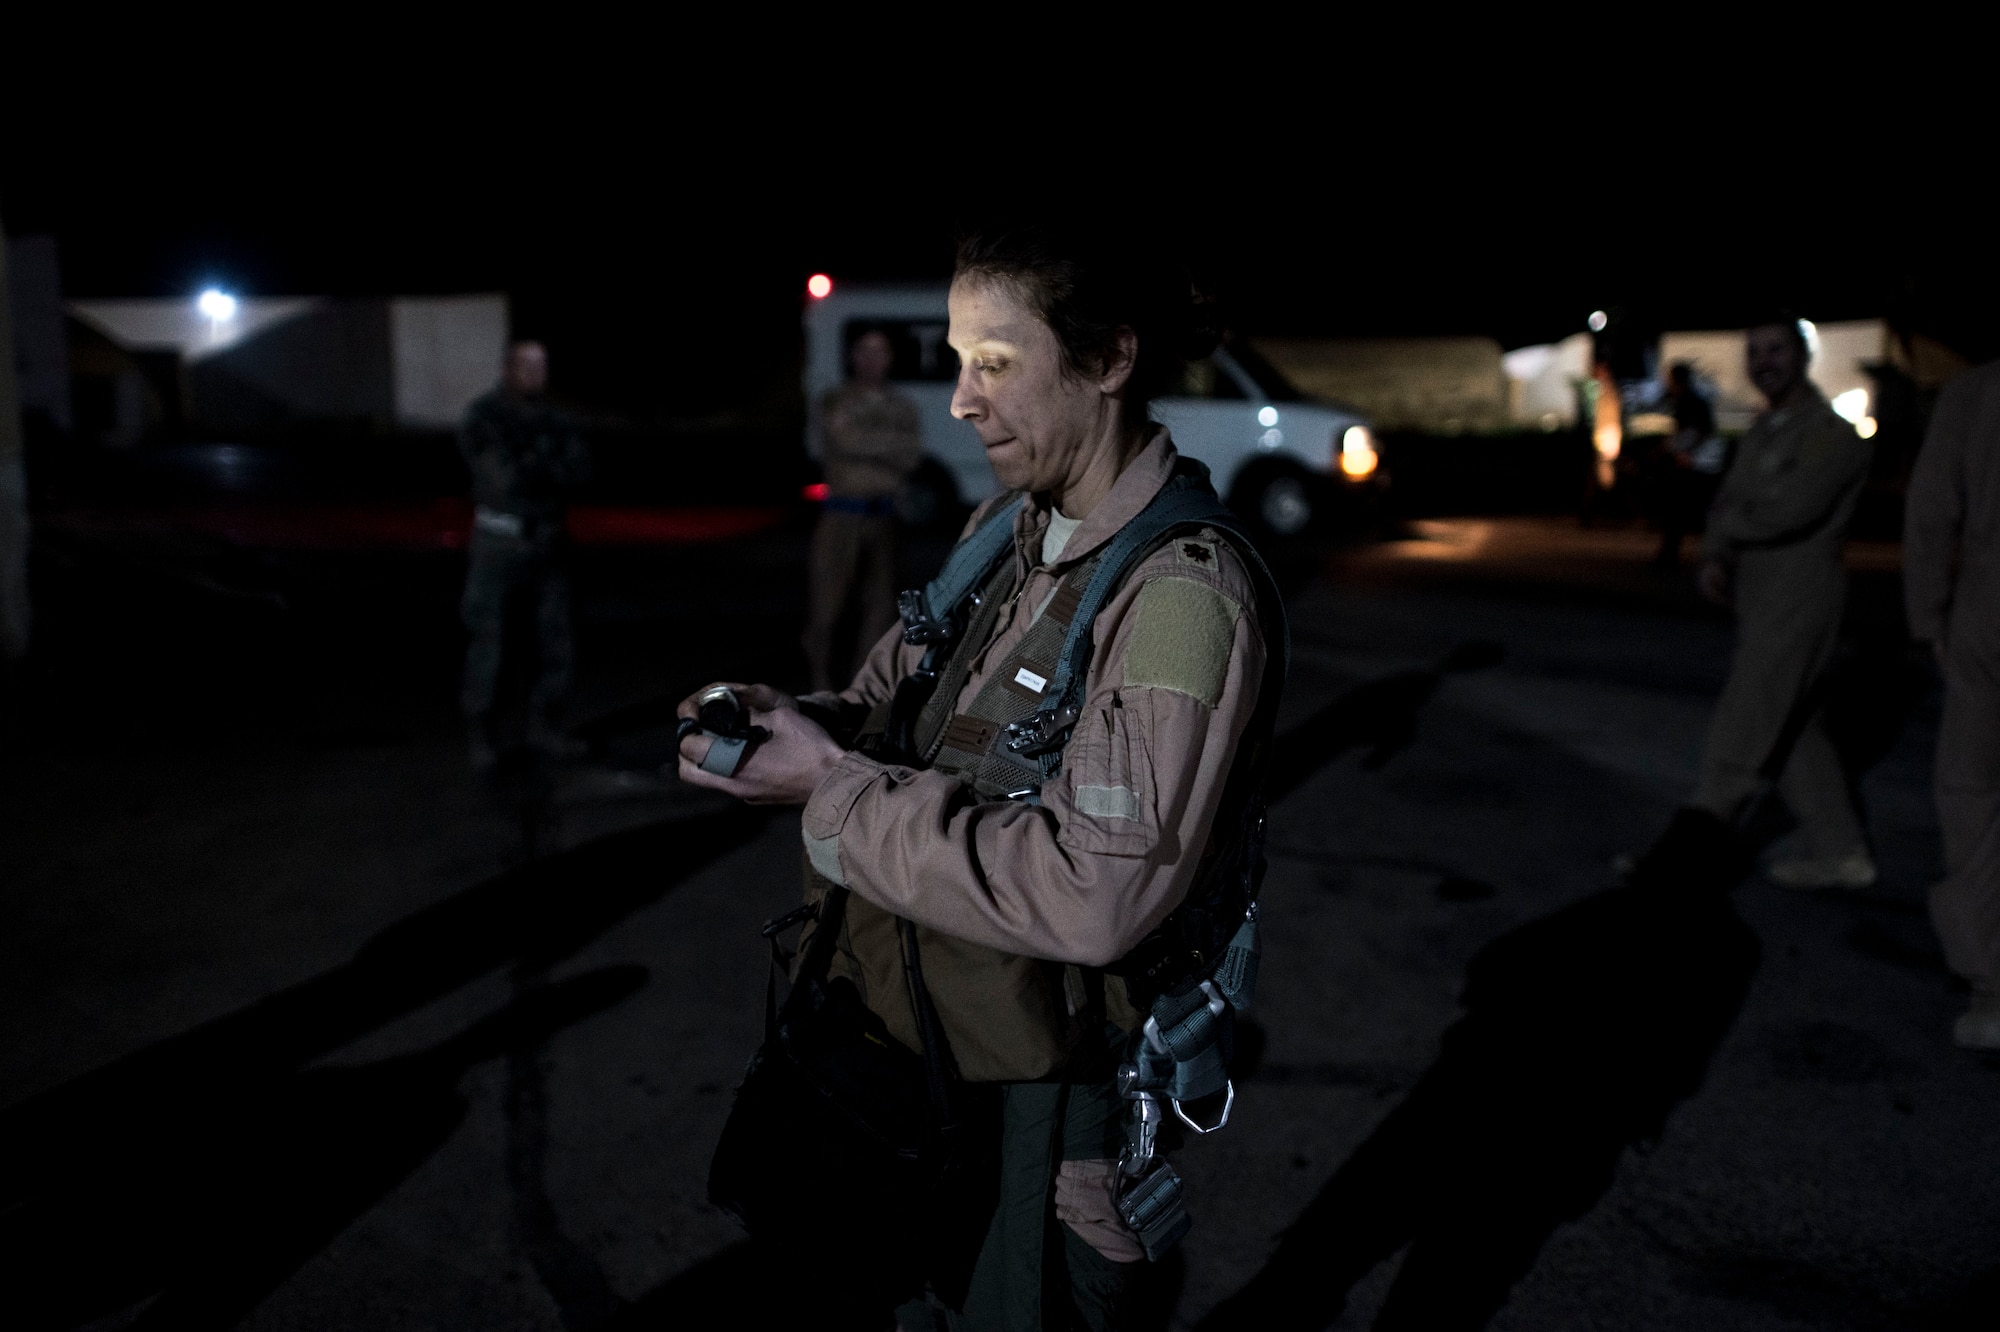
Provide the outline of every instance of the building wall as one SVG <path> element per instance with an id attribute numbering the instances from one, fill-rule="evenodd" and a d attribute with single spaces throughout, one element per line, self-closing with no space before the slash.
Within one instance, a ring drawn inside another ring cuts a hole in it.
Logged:
<path id="1" fill-rule="evenodd" d="M 1744 363 L 1744 330 L 1667 332 L 1661 336 L 1659 361 L 1663 374 L 1673 363 L 1687 361 L 1715 389 L 1718 427 L 1731 433 L 1746 429 L 1765 403 L 1748 378 Z M 1829 399 L 1852 389 L 1865 389 L 1874 394 L 1875 384 L 1863 367 L 1883 360 L 1889 353 L 1888 326 L 1880 320 L 1816 324 L 1820 347 L 1808 374 Z"/>
<path id="2" fill-rule="evenodd" d="M 203 432 L 269 429 L 301 421 L 342 424 L 373 430 L 387 430 L 394 425 L 393 369 L 387 305 L 379 300 L 319 301 L 312 308 L 193 361 L 187 366 L 189 427 Z"/>
<path id="3" fill-rule="evenodd" d="M 1501 346 L 1489 337 L 1420 338 L 1254 339 L 1254 346 L 1304 392 L 1348 403 L 1362 410 L 1379 429 L 1452 434 L 1503 429 L 1511 424 L 1509 380 L 1503 370 Z"/>
<path id="4" fill-rule="evenodd" d="M 414 428 L 455 428 L 471 401 L 496 385 L 508 337 L 509 311 L 505 295 L 487 294 L 436 298 L 397 298 L 389 303 L 389 326 L 394 369 L 394 413 L 398 425 Z"/>
<path id="5" fill-rule="evenodd" d="M 189 428 L 202 433 L 258 431 L 305 423 L 370 430 L 452 428 L 472 400 L 496 384 L 508 334 L 508 301 L 501 293 L 468 296 L 337 299 L 306 297 L 241 298 L 231 319 L 216 323 L 199 314 L 192 299 L 75 301 L 69 309 L 89 330 L 126 355 L 175 357 L 177 381 L 185 384 L 185 418 Z"/>

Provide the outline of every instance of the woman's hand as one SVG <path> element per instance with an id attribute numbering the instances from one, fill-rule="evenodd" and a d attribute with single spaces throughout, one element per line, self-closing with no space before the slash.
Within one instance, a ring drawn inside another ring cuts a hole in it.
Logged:
<path id="1" fill-rule="evenodd" d="M 702 770 L 699 766 L 714 738 L 702 733 L 691 734 L 681 742 L 678 775 L 687 784 L 723 792 L 753 804 L 804 805 L 845 753 L 822 727 L 802 716 L 795 698 L 765 685 L 728 684 L 750 714 L 751 721 L 771 732 L 768 739 L 752 742 L 734 776 L 724 778 Z M 710 685 L 683 700 L 676 711 L 680 717 L 696 717 L 696 700 Z"/>

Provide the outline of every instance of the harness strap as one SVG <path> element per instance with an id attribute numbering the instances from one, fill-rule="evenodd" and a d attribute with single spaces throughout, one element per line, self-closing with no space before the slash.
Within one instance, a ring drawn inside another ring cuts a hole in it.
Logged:
<path id="1" fill-rule="evenodd" d="M 923 754 L 933 768 L 959 775 L 983 798 L 1023 798 L 1040 790 L 1040 763 L 1005 744 L 1010 726 L 1033 716 L 1095 561 L 1086 559 L 1065 575 L 1029 627 L 1006 655 L 982 660 L 986 680 L 959 713 L 949 713 L 963 683 L 962 671 L 948 691 L 942 682 L 932 701 L 939 705 L 941 728 Z M 982 626 L 986 605 L 973 615 L 959 656 L 970 664 L 987 642 L 991 625 Z"/>
<path id="2" fill-rule="evenodd" d="M 1205 465 L 1183 458 L 1182 469 L 1142 512 L 1108 542 L 1075 611 L 1038 712 L 1021 734 L 1023 751 L 1039 754 L 1044 782 L 1060 771 L 1066 733 L 1080 709 L 1094 646 L 1092 629 L 1095 617 L 1135 563 L 1178 527 L 1209 526 L 1236 539 L 1230 544 L 1259 584 L 1267 633 L 1275 629 L 1280 638 L 1279 682 L 1289 675 L 1290 635 L 1275 582 L 1248 532 L 1213 492 Z"/>
<path id="3" fill-rule="evenodd" d="M 955 619 L 959 606 L 986 575 L 991 565 L 1012 544 L 1014 523 L 1026 499 L 1018 495 L 995 510 L 977 529 L 954 548 L 939 573 L 921 590 L 905 591 L 898 599 L 905 626 L 904 637 L 908 644 L 935 644 L 954 637 L 961 627 Z"/>

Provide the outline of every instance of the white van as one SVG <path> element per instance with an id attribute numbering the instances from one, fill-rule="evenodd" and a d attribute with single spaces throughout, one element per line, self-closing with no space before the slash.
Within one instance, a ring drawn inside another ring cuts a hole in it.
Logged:
<path id="1" fill-rule="evenodd" d="M 1155 400 L 1151 415 L 1168 426 L 1180 451 L 1207 464 L 1218 490 L 1238 511 L 1280 537 L 1304 532 L 1345 491 L 1376 485 L 1378 453 L 1367 421 L 1354 409 L 1307 399 L 1250 349 L 1237 343 L 1190 367 L 1181 393 Z M 891 379 L 920 409 L 927 461 L 914 481 L 906 515 L 917 522 L 985 499 L 998 488 L 974 427 L 951 416 L 950 406 L 959 359 L 945 341 L 948 323 L 946 286 L 836 286 L 816 278 L 814 288 L 828 293 L 810 298 L 804 314 L 806 349 L 804 387 L 808 405 L 807 452 L 820 456 L 819 401 L 845 381 L 848 349 L 861 334 L 876 329 L 888 336 L 896 352 Z"/>

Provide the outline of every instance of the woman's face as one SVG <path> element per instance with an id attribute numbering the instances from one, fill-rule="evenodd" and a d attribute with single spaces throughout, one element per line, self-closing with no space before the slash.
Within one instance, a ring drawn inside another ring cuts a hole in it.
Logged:
<path id="1" fill-rule="evenodd" d="M 1119 402 L 1101 382 L 1065 372 L 1059 343 L 1052 329 L 1003 282 L 973 279 L 954 281 L 949 294 L 949 342 L 962 362 L 951 406 L 954 415 L 975 425 L 999 483 L 1004 489 L 1062 494 L 1081 473 L 1100 440 L 1115 439 Z"/>

